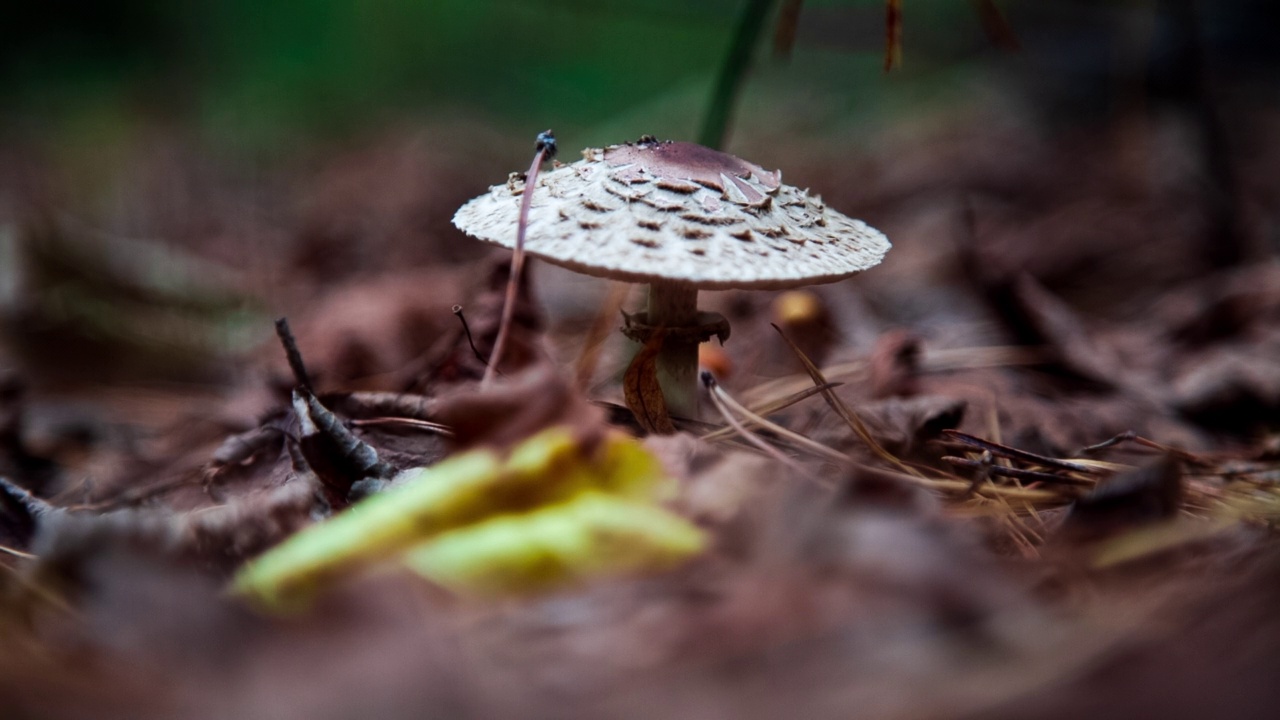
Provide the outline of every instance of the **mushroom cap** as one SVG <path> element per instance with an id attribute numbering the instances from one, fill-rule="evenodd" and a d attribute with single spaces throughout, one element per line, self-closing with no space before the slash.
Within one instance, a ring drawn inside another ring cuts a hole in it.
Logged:
<path id="1" fill-rule="evenodd" d="M 733 156 L 692 143 L 645 139 L 637 143 L 585 150 L 583 160 L 539 173 L 531 202 L 525 248 L 528 253 L 585 274 L 634 282 L 676 281 L 689 283 L 701 289 L 757 289 L 794 287 L 839 280 L 878 264 L 891 245 L 882 232 L 827 207 L 818 196 L 780 182 L 780 175 Z M 517 173 L 460 208 L 452 220 L 458 228 L 479 239 L 513 249 L 525 182 Z"/>

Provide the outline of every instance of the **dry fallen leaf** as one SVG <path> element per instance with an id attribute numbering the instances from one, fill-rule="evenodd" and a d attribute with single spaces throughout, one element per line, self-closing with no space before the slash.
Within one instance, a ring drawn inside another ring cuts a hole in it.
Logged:
<path id="1" fill-rule="evenodd" d="M 640 425 L 646 432 L 665 435 L 675 432 L 657 376 L 656 361 L 666 334 L 665 330 L 659 329 L 653 334 L 628 366 L 623 381 L 624 399 Z"/>

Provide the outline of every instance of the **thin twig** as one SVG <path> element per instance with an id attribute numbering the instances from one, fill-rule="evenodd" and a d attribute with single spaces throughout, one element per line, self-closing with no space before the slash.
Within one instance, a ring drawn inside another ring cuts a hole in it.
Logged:
<path id="1" fill-rule="evenodd" d="M 468 323 L 465 317 L 463 306 L 459 304 L 452 306 L 452 313 L 458 318 L 460 322 L 469 346 L 477 360 L 487 369 L 489 368 L 489 363 L 476 346 Z"/>
<path id="2" fill-rule="evenodd" d="M 295 338 L 292 333 L 286 317 L 280 317 L 275 322 L 276 333 L 283 347 L 285 354 L 296 384 L 313 393 L 314 390 Z"/>
<path id="3" fill-rule="evenodd" d="M 1069 476 L 1002 466 L 971 459 L 951 456 L 945 456 L 940 459 L 954 466 L 987 472 L 991 475 L 1045 483 L 1075 485 L 1081 486 L 1092 485 L 1093 481 Z"/>
<path id="4" fill-rule="evenodd" d="M 522 195 L 516 242 L 512 259 L 501 318 L 497 334 L 487 367 L 481 381 L 481 387 L 489 385 L 500 362 L 507 340 L 512 323 L 525 256 L 524 246 L 532 197 L 542 163 L 556 155 L 556 147 L 554 135 L 550 129 L 538 135 L 535 146 L 535 156 L 526 177 Z"/>
<path id="5" fill-rule="evenodd" d="M 65 506 L 63 509 L 70 511 L 104 511 L 138 504 L 181 487 L 207 481 L 206 471 L 196 468 L 175 477 L 170 477 L 147 486 L 132 488 L 113 497 L 96 502 Z"/>
<path id="6" fill-rule="evenodd" d="M 1206 467 L 1211 467 L 1216 463 L 1185 450 L 1160 443 L 1138 435 L 1134 431 L 1130 430 L 1115 436 L 1103 442 L 1080 449 L 1078 454 L 1091 454 L 1107 449 L 1125 442 L 1130 442 L 1139 446 L 1158 451 L 1159 453 L 1172 455 L 1185 462 Z"/>
<path id="7" fill-rule="evenodd" d="M 943 429 L 942 435 L 966 445 L 982 450 L 986 450 L 997 456 L 1021 460 L 1046 467 L 1092 475 L 1107 474 L 1105 470 L 1091 466 L 1044 456 L 997 443 L 951 429 Z"/>
<path id="8" fill-rule="evenodd" d="M 1040 349 L 1017 346 L 982 346 L 966 348 L 925 349 L 921 359 L 921 373 L 935 373 L 992 367 L 1024 366 L 1042 364 L 1047 354 Z M 759 401 L 779 393 L 788 393 L 811 384 L 811 377 L 804 373 L 796 373 L 771 380 L 752 387 L 743 394 L 744 400 Z M 828 366 L 821 369 L 823 376 L 832 381 L 838 379 L 851 379 L 864 373 L 867 368 L 867 360 L 861 358 Z"/>

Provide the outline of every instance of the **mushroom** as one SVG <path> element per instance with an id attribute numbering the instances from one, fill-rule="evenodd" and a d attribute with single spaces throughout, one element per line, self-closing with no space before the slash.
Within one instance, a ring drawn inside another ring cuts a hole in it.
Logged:
<path id="1" fill-rule="evenodd" d="M 650 284 L 647 312 L 627 316 L 623 333 L 642 343 L 659 328 L 666 332 L 657 361 L 658 378 L 670 411 L 690 418 L 696 415 L 697 346 L 713 336 L 728 339 L 728 323 L 717 314 L 697 312 L 697 294 L 700 289 L 782 289 L 840 280 L 879 263 L 891 245 L 881 232 L 827 207 L 819 197 L 781 182 L 779 174 L 728 154 L 688 142 L 659 141 L 648 135 L 637 142 L 584 150 L 584 159 L 540 174 L 529 212 L 526 252 L 587 275 Z M 461 206 L 452 220 L 459 229 L 481 240 L 514 248 L 522 192 L 526 191 L 523 176 L 514 172 L 507 182 Z"/>

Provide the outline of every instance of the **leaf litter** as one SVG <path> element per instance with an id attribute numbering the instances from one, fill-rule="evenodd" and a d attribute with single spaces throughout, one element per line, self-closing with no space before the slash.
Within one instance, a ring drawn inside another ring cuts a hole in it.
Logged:
<path id="1" fill-rule="evenodd" d="M 1108 200 L 1116 171 L 1050 147 L 1036 156 L 1096 178 L 1095 198 L 1083 180 L 1055 185 L 1014 166 L 970 188 L 958 246 L 902 241 L 900 267 L 948 269 L 916 278 L 890 263 L 865 278 L 787 298 L 712 297 L 733 320 L 732 375 L 708 381 L 701 419 L 671 419 L 656 403 L 642 348 L 620 349 L 599 330 L 574 334 L 597 317 L 544 316 L 538 308 L 562 289 L 540 284 L 536 263 L 522 280 L 502 361 L 487 387 L 478 387 L 498 334 L 510 268 L 505 262 L 434 266 L 404 282 L 345 282 L 338 296 L 311 287 L 295 340 L 307 372 L 284 372 L 278 345 L 240 356 L 203 353 L 199 366 L 242 369 L 241 379 L 148 407 L 108 393 L 66 389 L 37 362 L 66 339 L 27 333 L 16 376 L 0 397 L 0 690 L 16 717 L 492 717 L 707 717 L 707 707 L 738 717 L 946 717 L 1271 715 L 1280 705 L 1267 671 L 1280 661 L 1275 605 L 1280 478 L 1274 350 L 1279 331 L 1273 262 L 1262 258 L 1205 281 L 1186 269 L 1186 231 L 1152 252 L 1150 275 L 1126 270 L 1126 257 L 1090 276 L 1078 269 L 1114 251 L 1097 239 L 1073 247 L 1071 217 L 1106 215 L 1105 232 L 1149 244 L 1153 211 Z M 620 446 L 661 481 L 642 498 L 587 489 L 612 477 L 594 464 Z M 445 493 L 464 474 L 476 484 L 434 531 L 405 497 Z M 534 463 L 521 492 L 493 490 L 532 447 L 572 460 Z M 281 618 L 242 597 L 270 598 L 295 582 L 312 601 Z M 881 211 L 889 229 L 905 220 L 889 198 L 853 188 L 843 201 Z M 1081 284 L 1112 282 L 1129 271 L 1131 288 L 1107 287 L 1110 306 L 1082 302 Z M 992 203 L 994 181 L 1022 172 L 1032 180 Z M 919 157 L 915 181 L 927 188 L 938 170 Z M 103 347 L 124 365 L 150 355 Z M 552 359 L 587 353 L 577 371 Z M 307 224 L 294 241 L 318 242 Z M 301 566 L 272 559 L 297 553 Z"/>

